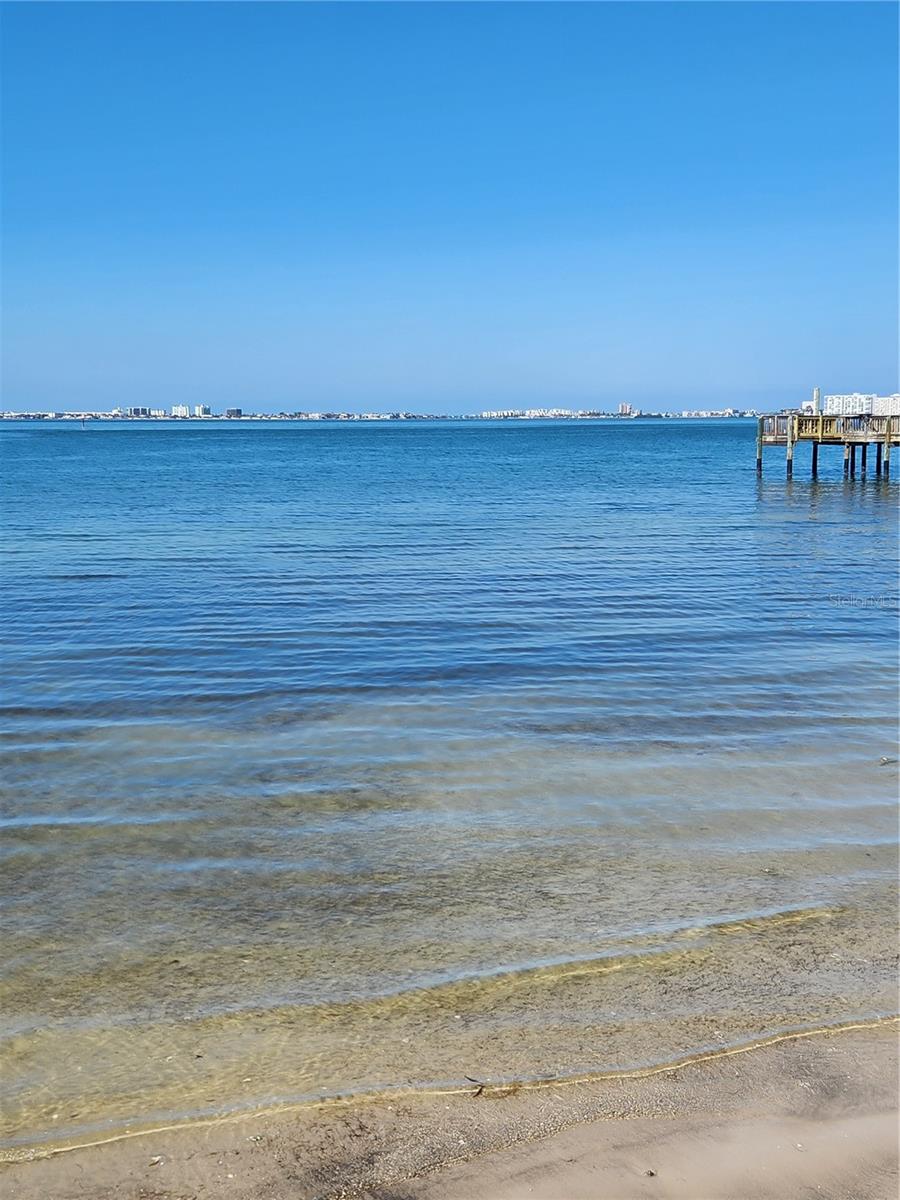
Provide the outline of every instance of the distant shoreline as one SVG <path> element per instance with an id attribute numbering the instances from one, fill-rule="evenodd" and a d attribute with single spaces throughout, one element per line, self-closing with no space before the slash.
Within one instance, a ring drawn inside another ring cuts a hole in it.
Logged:
<path id="1" fill-rule="evenodd" d="M 249 422 L 285 422 L 306 424 L 345 423 L 461 422 L 482 424 L 551 422 L 556 423 L 594 423 L 600 421 L 620 422 L 674 420 L 707 421 L 736 420 L 756 420 L 761 414 L 755 411 L 736 412 L 664 413 L 641 413 L 625 415 L 611 413 L 575 414 L 564 416 L 495 416 L 428 414 L 338 414 L 308 415 L 243 413 L 239 416 L 212 414 L 204 416 L 137 416 L 107 413 L 36 413 L 0 412 L 0 421 L 25 421 L 35 423 L 69 423 L 82 421 L 96 423 L 122 423 L 144 425 L 171 424 L 193 424 Z"/>

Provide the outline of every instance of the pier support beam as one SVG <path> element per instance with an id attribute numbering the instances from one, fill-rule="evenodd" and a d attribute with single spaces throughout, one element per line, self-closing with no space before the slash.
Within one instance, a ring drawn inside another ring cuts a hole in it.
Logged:
<path id="1" fill-rule="evenodd" d="M 813 442 L 812 446 L 811 469 L 811 476 L 813 479 L 817 478 L 818 472 L 818 460 L 819 442 Z"/>
<path id="2" fill-rule="evenodd" d="M 844 443 L 843 472 L 844 478 L 849 477 L 850 459 L 850 447 L 849 443 Z"/>
<path id="3" fill-rule="evenodd" d="M 876 477 L 880 477 L 882 473 L 882 454 L 883 450 L 882 443 L 878 442 L 875 447 L 876 451 L 875 472 Z"/>
<path id="4" fill-rule="evenodd" d="M 758 418 L 758 425 L 756 447 L 756 472 L 759 477 L 763 472 L 763 418 Z"/>
<path id="5" fill-rule="evenodd" d="M 864 442 L 861 447 L 860 462 L 860 472 L 861 476 L 865 476 L 867 472 L 867 456 L 868 444 Z"/>
<path id="6" fill-rule="evenodd" d="M 856 452 L 857 446 L 854 444 L 850 446 L 850 466 L 849 473 L 851 478 L 856 478 Z"/>

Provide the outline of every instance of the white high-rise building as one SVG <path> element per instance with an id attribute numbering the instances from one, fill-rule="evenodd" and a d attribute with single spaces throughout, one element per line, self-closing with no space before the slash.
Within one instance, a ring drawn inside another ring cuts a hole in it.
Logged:
<path id="1" fill-rule="evenodd" d="M 174 418 L 190 418 L 190 407 L 186 405 L 175 405 L 171 407 L 171 416 Z"/>
<path id="2" fill-rule="evenodd" d="M 834 394 L 825 396 L 824 411 L 826 415 L 847 416 L 876 415 L 881 416 L 900 416 L 900 393 L 884 396 L 872 394 L 852 393 L 854 394 Z"/>
<path id="3" fill-rule="evenodd" d="M 198 418 L 209 417 L 211 414 L 210 406 L 204 405 L 195 405 L 193 408 L 193 417 Z"/>
<path id="4" fill-rule="evenodd" d="M 854 394 L 834 394 L 825 396 L 825 415 L 835 415 L 848 416 L 867 415 L 872 413 L 872 402 L 875 397 L 871 394 L 852 393 Z"/>

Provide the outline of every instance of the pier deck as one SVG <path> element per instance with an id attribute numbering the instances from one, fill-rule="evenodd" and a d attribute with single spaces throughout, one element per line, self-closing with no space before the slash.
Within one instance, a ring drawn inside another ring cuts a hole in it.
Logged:
<path id="1" fill-rule="evenodd" d="M 857 453 L 860 448 L 860 474 L 866 475 L 869 445 L 874 445 L 876 454 L 875 475 L 889 477 L 891 446 L 900 446 L 900 416 L 835 416 L 820 414 L 786 413 L 758 418 L 756 473 L 762 475 L 764 446 L 781 445 L 786 446 L 786 469 L 788 478 L 792 476 L 794 446 L 803 441 L 812 445 L 811 472 L 813 479 L 818 475 L 818 447 L 825 445 L 843 446 L 843 464 L 845 477 L 856 477 Z"/>

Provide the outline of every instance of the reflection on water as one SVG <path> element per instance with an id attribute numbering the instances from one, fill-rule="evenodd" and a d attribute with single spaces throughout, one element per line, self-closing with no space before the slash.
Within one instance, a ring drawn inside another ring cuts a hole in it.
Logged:
<path id="1" fill-rule="evenodd" d="M 546 1077 L 650 1063 L 800 1025 L 830 1024 L 894 1008 L 895 771 L 896 743 L 896 484 L 838 478 L 841 464 L 824 462 L 818 482 L 754 476 L 752 425 L 624 422 L 599 425 L 4 427 L 6 542 L 3 896 L 8 911 L 4 1131 L 8 1146 L 305 1097 L 464 1079 Z"/>

